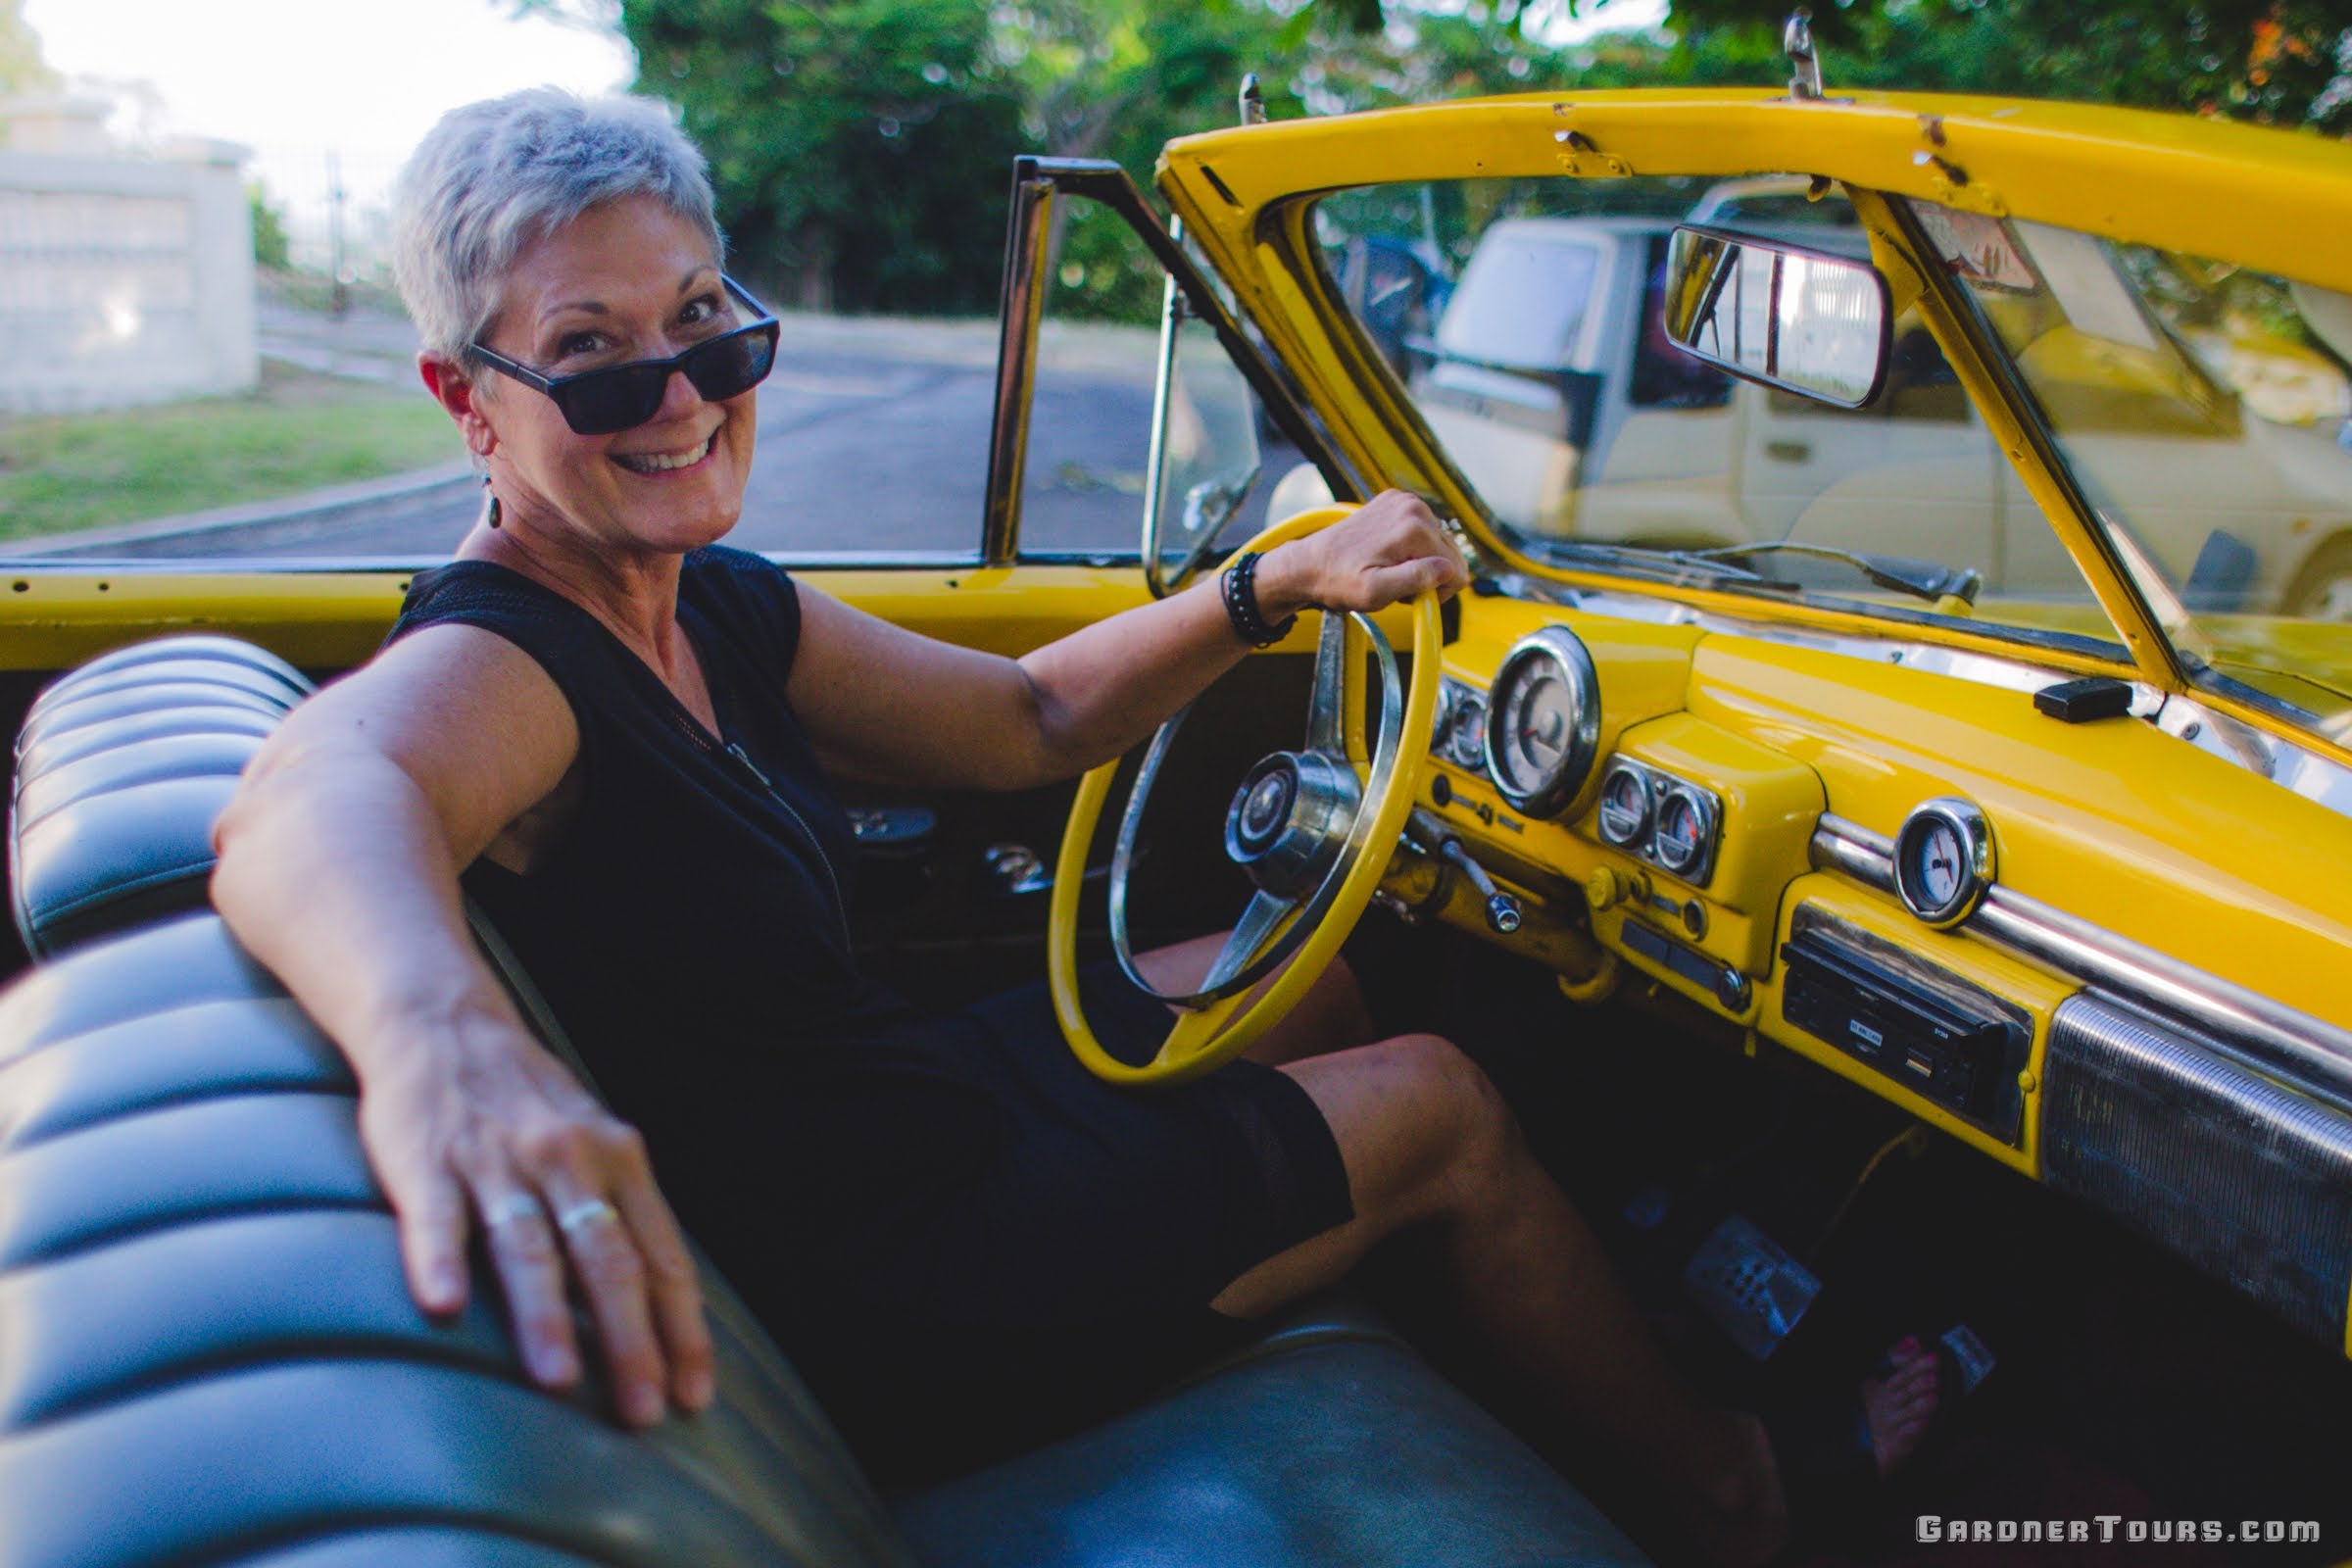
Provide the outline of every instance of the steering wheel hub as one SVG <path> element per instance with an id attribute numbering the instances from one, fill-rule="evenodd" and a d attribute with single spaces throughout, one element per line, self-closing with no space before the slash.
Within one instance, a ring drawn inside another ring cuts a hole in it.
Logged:
<path id="1" fill-rule="evenodd" d="M 1362 794 L 1355 770 L 1344 761 L 1315 752 L 1277 752 L 1260 760 L 1244 778 L 1229 808 L 1225 828 L 1226 854 L 1267 891 L 1294 897 L 1313 888 L 1345 849 Z"/>

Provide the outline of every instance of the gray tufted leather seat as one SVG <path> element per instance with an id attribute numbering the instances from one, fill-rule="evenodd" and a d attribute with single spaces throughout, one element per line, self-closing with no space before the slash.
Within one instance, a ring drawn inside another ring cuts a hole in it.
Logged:
<path id="1" fill-rule="evenodd" d="M 1323 1302 L 1160 1399 L 1086 1434 L 883 1506 L 805 1390 L 720 1279 L 703 1268 L 720 1358 L 719 1401 L 710 1413 L 632 1437 L 611 1425 L 597 1385 L 559 1400 L 523 1380 L 486 1269 L 455 1322 L 427 1320 L 408 1298 L 391 1219 L 357 1140 L 355 1086 L 339 1053 L 207 911 L 155 921 L 157 909 L 200 906 L 212 823 L 237 765 L 308 685 L 268 656 L 209 637 L 123 651 L 60 681 L 36 704 L 20 744 L 13 886 L 21 924 L 54 959 L 0 995 L 0 1568 L 183 1563 L 319 1568 L 571 1568 L 594 1564 L 1099 1565 L 1618 1564 L 1642 1559 L 1591 1505 L 1368 1316 Z"/>
<path id="2" fill-rule="evenodd" d="M 472 1304 L 452 1323 L 428 1320 L 408 1297 L 392 1223 L 357 1139 L 355 1088 L 338 1053 L 210 915 L 198 913 L 81 949 L 25 978 L 0 999 L 0 1563 L 15 1568 L 180 1562 L 735 1564 L 902 1565 L 913 1560 L 816 1406 L 721 1283 L 708 1271 L 722 1398 L 708 1415 L 632 1438 L 609 1424 L 594 1387 L 565 1401 L 532 1391 L 520 1373 L 488 1273 L 477 1268 Z"/>
<path id="3" fill-rule="evenodd" d="M 11 903 L 19 932 L 36 957 L 107 931 L 201 906 L 213 858 L 209 832 L 247 760 L 285 712 L 312 691 L 310 681 L 274 656 L 225 636 L 190 635 L 160 639 L 106 654 L 49 686 L 32 705 L 18 737 L 11 806 Z"/>

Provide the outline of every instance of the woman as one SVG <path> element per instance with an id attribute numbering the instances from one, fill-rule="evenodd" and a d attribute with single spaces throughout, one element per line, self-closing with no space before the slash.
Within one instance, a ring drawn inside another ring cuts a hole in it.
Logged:
<path id="1" fill-rule="evenodd" d="M 851 959 L 841 898 L 849 838 L 827 779 L 1016 789 L 1063 778 L 1121 753 L 1248 652 L 1251 610 L 1205 584 L 1011 661 L 933 643 L 862 614 L 718 542 L 738 518 L 774 330 L 725 279 L 701 158 L 649 103 L 582 103 L 550 89 L 455 111 L 426 138 L 399 189 L 399 284 L 424 339 L 420 372 L 486 472 L 491 502 L 450 566 L 420 575 L 386 650 L 295 712 L 257 760 L 220 825 L 217 905 L 348 1054 L 361 1085 L 361 1133 L 397 1214 L 414 1294 L 430 1312 L 461 1304 L 468 1238 L 486 1241 L 534 1378 L 557 1388 L 579 1374 L 565 1291 L 584 1294 L 624 1419 L 641 1425 L 711 1398 L 711 1354 L 691 1266 L 656 1170 L 851 1435 L 869 1454 L 913 1431 L 944 1435 L 933 1461 L 1015 1421 L 1036 1389 L 1117 1391 L 1152 1373 L 1133 1347 L 1191 1348 L 1344 1274 L 1377 1240 L 1412 1225 L 1437 1237 L 1468 1315 L 1566 1412 L 1614 1438 L 1736 1540 L 1769 1537 L 1776 1494 L 1753 1421 L 1700 1407 L 1667 1372 L 1580 1224 L 1475 1066 L 1432 1035 L 1379 1040 L 1347 975 L 1336 971 L 1257 1055 L 1176 1093 L 1125 1096 L 1077 1068 L 1034 996 L 932 1019 L 865 982 Z M 1368 611 L 1463 582 L 1463 564 L 1424 506 L 1396 493 L 1255 564 L 1254 616 L 1269 624 L 1311 603 Z M 609 1111 L 536 1042 L 473 948 L 461 907 L 462 877 L 523 956 L 611 1100 Z M 1917 1375 L 1882 1403 L 1882 1458 L 1917 1435 Z M 1167 1018 L 1130 996 L 1098 1002 L 1097 1022 L 1149 1038 Z M 1162 988 L 1198 979 L 1213 943 L 1152 956 Z"/>

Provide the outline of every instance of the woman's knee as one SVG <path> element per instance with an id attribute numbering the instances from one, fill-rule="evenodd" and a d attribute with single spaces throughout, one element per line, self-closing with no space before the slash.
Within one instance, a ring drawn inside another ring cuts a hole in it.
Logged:
<path id="1" fill-rule="evenodd" d="M 1349 1081 L 1339 1087 L 1348 1114 L 1333 1119 L 1358 1190 L 1359 1208 L 1367 1198 L 1403 1220 L 1432 1216 L 1494 1190 L 1524 1152 L 1516 1120 L 1486 1073 L 1452 1042 L 1431 1033 L 1397 1036 L 1328 1061 Z"/>
<path id="2" fill-rule="evenodd" d="M 1442 1036 L 1424 1034 L 1401 1037 L 1399 1042 L 1415 1054 L 1417 1069 L 1430 1088 L 1432 1102 L 1445 1106 L 1450 1139 L 1449 1176 L 1457 1183 L 1483 1183 L 1524 1156 L 1524 1146 L 1517 1118 L 1485 1070 L 1461 1049 Z"/>

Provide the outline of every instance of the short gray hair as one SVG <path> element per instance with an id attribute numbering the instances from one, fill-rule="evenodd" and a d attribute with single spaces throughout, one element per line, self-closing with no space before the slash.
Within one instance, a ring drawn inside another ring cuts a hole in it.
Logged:
<path id="1" fill-rule="evenodd" d="M 404 167 L 394 190 L 394 274 L 397 288 L 428 351 L 456 358 L 483 331 L 497 308 L 503 277 L 528 244 L 600 204 L 634 195 L 652 195 L 707 236 L 716 259 L 724 256 L 704 158 L 658 100 L 623 95 L 586 101 L 559 88 L 542 87 L 453 109 L 433 127 Z"/>

